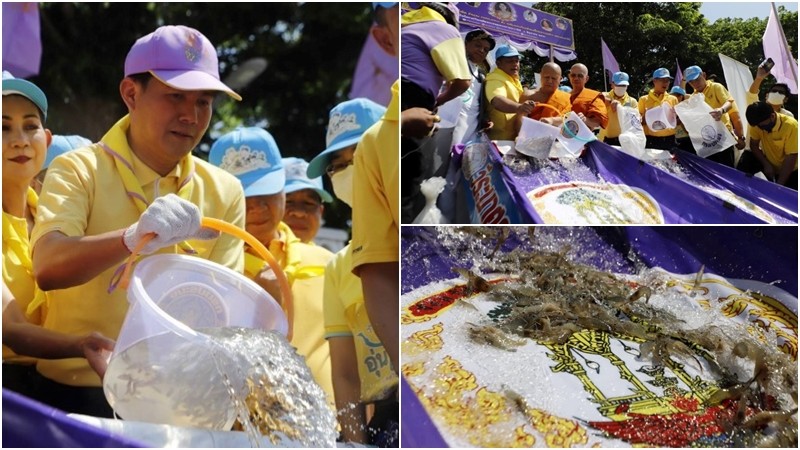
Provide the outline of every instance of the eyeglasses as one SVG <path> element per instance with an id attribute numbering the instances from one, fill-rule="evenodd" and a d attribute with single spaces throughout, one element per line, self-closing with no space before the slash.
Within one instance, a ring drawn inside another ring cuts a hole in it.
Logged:
<path id="1" fill-rule="evenodd" d="M 325 171 L 330 178 L 335 174 L 347 168 L 348 166 L 353 165 L 353 158 L 348 161 L 339 163 L 332 163 L 327 166 Z"/>
<path id="2" fill-rule="evenodd" d="M 321 203 L 310 201 L 292 201 L 286 200 L 285 207 L 286 211 L 302 212 L 307 214 L 311 214 L 319 210 Z"/>

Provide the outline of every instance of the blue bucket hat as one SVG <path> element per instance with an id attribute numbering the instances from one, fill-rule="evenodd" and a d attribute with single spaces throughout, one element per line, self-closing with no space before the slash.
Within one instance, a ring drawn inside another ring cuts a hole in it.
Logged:
<path id="1" fill-rule="evenodd" d="M 308 178 L 307 173 L 308 164 L 304 159 L 293 157 L 283 158 L 283 164 L 285 169 L 286 177 L 284 192 L 287 194 L 305 189 L 312 189 L 318 194 L 323 202 L 329 203 L 333 201 L 332 196 L 323 188 L 322 177 Z"/>
<path id="2" fill-rule="evenodd" d="M 629 76 L 627 73 L 623 72 L 617 72 L 612 75 L 612 83 L 618 86 L 628 86 L 629 84 Z"/>
<path id="3" fill-rule="evenodd" d="M 88 146 L 93 143 L 88 139 L 78 135 L 71 135 L 67 136 L 63 135 L 53 135 L 51 143 L 47 150 L 46 158 L 42 169 L 48 168 L 54 158 L 75 149 Z"/>
<path id="4" fill-rule="evenodd" d="M 285 171 L 279 149 L 272 135 L 262 128 L 256 127 L 241 127 L 218 138 L 213 144 L 209 153 L 209 162 L 223 169 L 236 176 L 243 185 L 245 197 L 275 194 L 283 190 L 285 183 Z"/>
<path id="5" fill-rule="evenodd" d="M 672 94 L 682 95 L 684 96 L 686 95 L 686 91 L 682 88 L 679 86 L 673 86 L 670 91 L 669 93 Z"/>
<path id="6" fill-rule="evenodd" d="M 693 81 L 700 77 L 702 73 L 702 69 L 698 66 L 694 65 L 696 66 L 691 66 L 686 69 L 685 68 L 684 74 L 686 81 Z"/>
<path id="7" fill-rule="evenodd" d="M 506 57 L 521 57 L 520 53 L 514 47 L 507 45 L 503 45 L 496 48 L 495 53 L 495 59 Z"/>
<path id="8" fill-rule="evenodd" d="M 48 108 L 48 102 L 46 96 L 42 90 L 33 83 L 23 79 L 15 78 L 9 71 L 3 71 L 2 78 L 2 96 L 15 94 L 23 96 L 32 102 L 42 113 L 43 121 L 46 121 Z"/>
<path id="9" fill-rule="evenodd" d="M 357 144 L 364 132 L 379 120 L 385 112 L 386 108 L 366 98 L 357 98 L 337 104 L 330 112 L 326 138 L 326 149 L 311 160 L 307 170 L 308 177 L 315 178 L 323 175 L 333 153 L 352 145 Z"/>
<path id="10" fill-rule="evenodd" d="M 666 78 L 673 79 L 668 69 L 664 68 L 657 68 L 653 73 L 653 79 L 659 79 Z"/>

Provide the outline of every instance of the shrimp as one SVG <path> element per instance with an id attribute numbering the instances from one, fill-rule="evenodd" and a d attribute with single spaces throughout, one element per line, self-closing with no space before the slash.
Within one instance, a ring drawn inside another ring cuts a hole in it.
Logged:
<path id="1" fill-rule="evenodd" d="M 488 292 L 492 287 L 490 283 L 485 279 L 479 276 L 473 272 L 467 269 L 459 268 L 455 268 L 450 269 L 467 279 L 467 287 L 470 293 L 483 292 Z"/>
<path id="2" fill-rule="evenodd" d="M 517 340 L 509 336 L 496 327 L 492 326 L 481 326 L 467 322 L 469 329 L 469 336 L 474 341 L 482 343 L 487 343 L 498 348 L 509 351 L 516 352 L 514 347 L 526 345 L 526 341 Z"/>
<path id="3" fill-rule="evenodd" d="M 699 369 L 703 370 L 700 362 L 689 347 L 681 341 L 666 335 L 658 335 L 655 340 L 645 342 L 640 345 L 640 354 L 646 357 L 650 357 L 655 365 L 664 366 L 667 360 L 670 360 L 674 355 L 678 355 L 688 359 L 690 357 L 696 361 Z"/>

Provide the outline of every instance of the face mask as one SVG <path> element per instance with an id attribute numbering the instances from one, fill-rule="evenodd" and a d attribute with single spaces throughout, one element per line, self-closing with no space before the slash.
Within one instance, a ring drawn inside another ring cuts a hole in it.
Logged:
<path id="1" fill-rule="evenodd" d="M 627 86 L 615 86 L 613 89 L 614 93 L 617 97 L 621 97 L 624 96 L 627 90 Z"/>
<path id="2" fill-rule="evenodd" d="M 777 92 L 769 92 L 766 99 L 767 103 L 771 104 L 772 105 L 782 105 L 785 98 L 786 97 L 782 94 Z"/>
<path id="3" fill-rule="evenodd" d="M 331 179 L 334 192 L 337 197 L 352 208 L 353 196 L 353 181 L 354 165 L 351 164 L 346 168 L 334 174 Z"/>

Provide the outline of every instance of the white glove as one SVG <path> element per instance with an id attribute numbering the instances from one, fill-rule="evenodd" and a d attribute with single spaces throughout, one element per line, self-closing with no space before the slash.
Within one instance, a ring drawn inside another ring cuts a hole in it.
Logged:
<path id="1" fill-rule="evenodd" d="M 198 207 L 174 194 L 170 194 L 166 196 L 157 198 L 141 215 L 139 221 L 130 226 L 123 235 L 123 241 L 128 250 L 132 252 L 144 236 L 150 233 L 155 233 L 155 237 L 144 246 L 140 253 L 145 255 L 150 254 L 164 247 L 171 246 L 189 239 L 213 239 L 219 236 L 219 232 L 208 228 L 201 228 L 201 215 Z"/>

